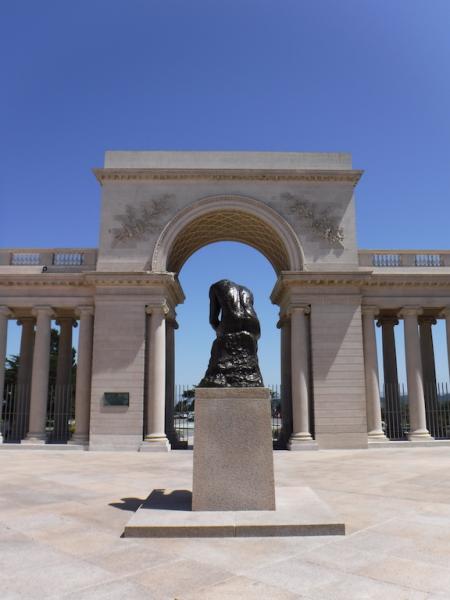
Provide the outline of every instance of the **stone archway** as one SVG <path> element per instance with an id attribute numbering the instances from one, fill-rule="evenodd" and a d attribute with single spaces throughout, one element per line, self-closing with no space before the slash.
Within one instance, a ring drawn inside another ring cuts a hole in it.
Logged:
<path id="1" fill-rule="evenodd" d="M 277 274 L 288 271 L 295 272 L 302 271 L 304 263 L 303 251 L 297 236 L 286 220 L 266 204 L 251 197 L 240 195 L 219 195 L 205 197 L 179 211 L 166 226 L 156 242 L 151 262 L 147 268 L 156 273 L 179 273 L 185 262 L 199 249 L 209 244 L 221 241 L 232 241 L 244 243 L 260 251 L 269 261 Z M 170 407 L 174 405 L 173 393 L 175 380 L 174 365 L 174 330 L 177 326 L 176 321 L 168 319 L 166 323 L 166 431 L 172 444 L 176 438 Z M 282 356 L 287 365 L 281 370 L 282 384 L 285 390 L 290 390 L 291 381 L 289 338 L 286 333 L 290 322 L 281 321 L 277 324 L 281 331 Z M 292 427 L 292 422 L 290 403 L 290 392 L 286 392 L 282 435 L 279 441 L 282 445 L 286 443 Z"/>
<path id="2" fill-rule="evenodd" d="M 277 273 L 284 271 L 302 271 L 304 262 L 303 253 L 297 236 L 289 224 L 275 211 L 263 203 L 251 197 L 236 195 L 207 196 L 178 212 L 163 230 L 155 246 L 151 262 L 151 271 L 156 272 L 179 272 L 184 263 L 195 251 L 208 244 L 220 241 L 235 241 L 245 243 L 259 250 L 269 261 Z"/>

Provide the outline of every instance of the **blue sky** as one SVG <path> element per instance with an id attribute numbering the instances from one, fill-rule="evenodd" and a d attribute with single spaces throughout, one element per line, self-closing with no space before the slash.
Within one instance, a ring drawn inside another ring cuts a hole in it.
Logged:
<path id="1" fill-rule="evenodd" d="M 99 189 L 90 168 L 102 165 L 105 149 L 351 151 L 355 167 L 366 171 L 357 189 L 358 242 L 361 248 L 449 248 L 450 134 L 450 2 L 446 0 L 206 0 L 79 0 L 21 1 L 0 4 L 0 160 L 1 246 L 98 246 Z M 211 246 L 193 256 L 180 274 L 189 299 L 179 312 L 178 377 L 181 384 L 196 380 L 204 369 L 205 353 L 194 345 L 189 323 L 196 323 L 205 340 L 210 334 L 204 312 L 191 299 L 197 288 L 205 298 L 210 281 L 219 278 L 212 266 L 226 247 Z M 251 249 L 246 250 L 226 274 L 254 287 L 265 334 L 261 342 L 261 360 L 267 383 L 276 381 L 279 350 L 273 309 L 266 300 L 275 278 L 270 266 Z M 201 268 L 209 275 L 207 281 L 200 278 Z M 261 275 L 255 283 L 252 276 L 261 270 Z"/>

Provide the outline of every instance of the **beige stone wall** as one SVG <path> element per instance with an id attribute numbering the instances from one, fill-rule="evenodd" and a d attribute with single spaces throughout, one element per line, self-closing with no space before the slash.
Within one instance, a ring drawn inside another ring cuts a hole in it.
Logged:
<path id="1" fill-rule="evenodd" d="M 145 310 L 145 298 L 121 297 L 120 292 L 113 296 L 97 295 L 95 299 L 96 306 L 91 399 L 90 449 L 124 449 L 137 450 L 142 441 L 143 427 L 145 338 L 146 315 Z M 130 392 L 130 407 L 111 407 L 103 406 L 103 395 L 105 391 L 116 392 Z"/>
<path id="2" fill-rule="evenodd" d="M 367 432 L 361 313 L 359 296 L 330 296 L 314 299 L 311 305 L 311 336 L 316 440 L 321 448 L 360 448 L 367 447 Z"/>

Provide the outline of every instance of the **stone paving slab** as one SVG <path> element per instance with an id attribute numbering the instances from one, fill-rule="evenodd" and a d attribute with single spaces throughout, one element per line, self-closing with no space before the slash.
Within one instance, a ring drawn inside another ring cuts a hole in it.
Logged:
<path id="1" fill-rule="evenodd" d="M 157 489 L 152 492 L 126 525 L 123 533 L 124 537 L 265 537 L 331 535 L 345 535 L 345 525 L 321 499 L 309 487 L 277 487 L 276 492 L 276 510 L 210 511 L 192 511 L 192 492 L 188 490 Z"/>
<path id="2" fill-rule="evenodd" d="M 450 592 L 450 453 L 447 447 L 393 448 L 370 450 L 330 450 L 311 453 L 274 452 L 276 486 L 284 488 L 309 487 L 346 523 L 346 535 L 334 536 L 223 538 L 121 538 L 125 526 L 152 488 L 190 489 L 192 482 L 192 451 L 177 451 L 163 455 L 122 452 L 74 452 L 9 450 L 0 454 L 0 600 L 62 599 L 93 600 L 101 599 L 220 600 L 236 599 L 281 600 L 449 600 Z"/>

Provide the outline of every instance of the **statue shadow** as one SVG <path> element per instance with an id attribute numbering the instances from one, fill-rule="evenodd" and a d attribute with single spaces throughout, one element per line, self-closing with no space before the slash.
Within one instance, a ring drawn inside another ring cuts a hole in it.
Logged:
<path id="1" fill-rule="evenodd" d="M 133 496 L 128 498 L 122 498 L 120 502 L 115 502 L 109 503 L 109 506 L 120 509 L 125 511 L 136 512 L 139 508 L 145 501 L 144 499 L 134 498 Z"/>
<path id="2" fill-rule="evenodd" d="M 158 510 L 188 511 L 192 511 L 192 492 L 189 490 L 176 490 L 154 489 L 141 507 L 145 509 Z"/>
<path id="3" fill-rule="evenodd" d="M 154 489 L 148 497 L 144 500 L 137 498 L 122 498 L 120 503 L 116 501 L 108 505 L 119 509 L 132 512 L 136 512 L 139 508 L 153 510 L 192 511 L 192 492 L 189 490 L 176 490 Z"/>

